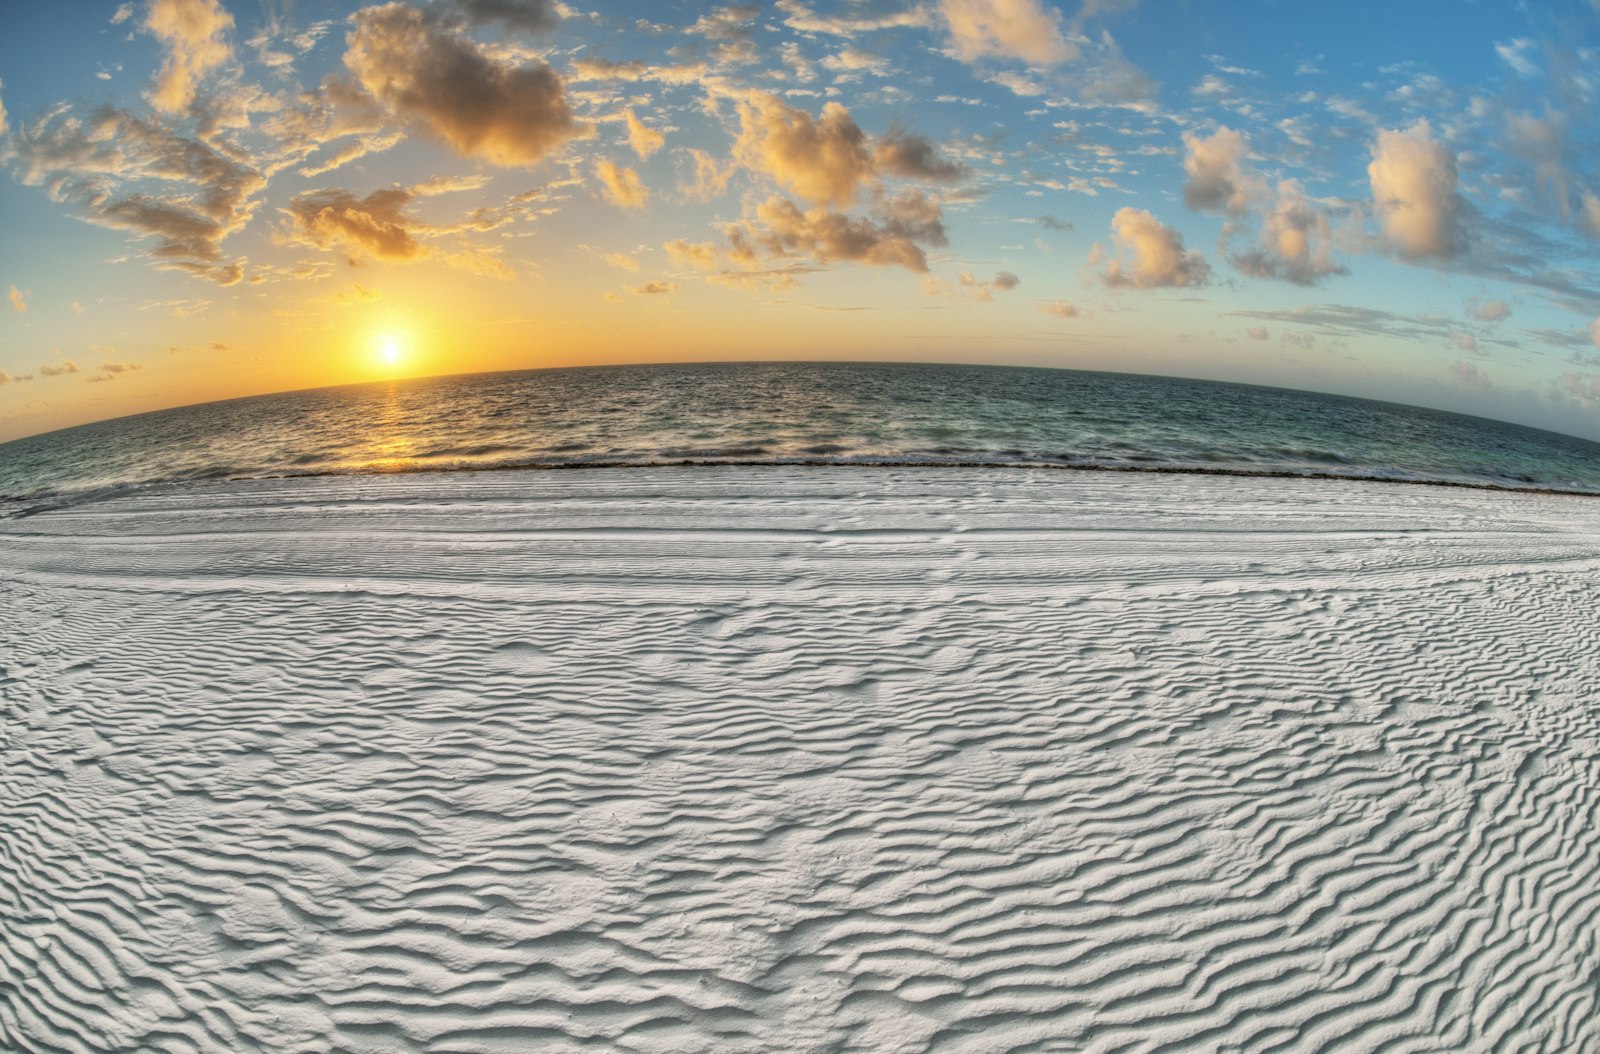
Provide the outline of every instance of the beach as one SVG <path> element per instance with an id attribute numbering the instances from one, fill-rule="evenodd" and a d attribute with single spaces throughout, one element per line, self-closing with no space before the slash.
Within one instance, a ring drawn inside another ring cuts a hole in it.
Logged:
<path id="1" fill-rule="evenodd" d="M 1600 621 L 1600 500 L 1394 483 L 1026 469 L 722 466 L 311 477 L 149 488 L 0 519 L 0 917 L 0 1047 L 19 1050 L 150 1052 L 1489 1050 L 1600 1050 Z"/>

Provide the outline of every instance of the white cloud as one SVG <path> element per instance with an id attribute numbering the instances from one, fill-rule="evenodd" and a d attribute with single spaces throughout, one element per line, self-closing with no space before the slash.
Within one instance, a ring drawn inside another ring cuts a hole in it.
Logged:
<path id="1" fill-rule="evenodd" d="M 8 294 L 8 300 L 13 310 L 19 313 L 24 313 L 29 309 L 26 300 L 26 294 L 13 284 L 9 289 Z"/>
<path id="2" fill-rule="evenodd" d="M 1211 268 L 1200 253 L 1186 251 L 1180 233 L 1162 223 L 1149 211 L 1123 207 L 1112 219 L 1113 240 L 1122 248 L 1132 253 L 1131 266 L 1114 259 L 1109 264 L 1103 280 L 1109 285 L 1142 288 L 1178 287 L 1198 287 L 1209 283 Z"/>
<path id="3" fill-rule="evenodd" d="M 150 97 L 153 105 L 164 112 L 175 113 L 187 110 L 193 102 L 198 84 L 208 72 L 231 58 L 232 50 L 222 37 L 234 24 L 233 17 L 215 0 L 151 0 L 143 26 L 165 44 L 167 55 Z"/>
<path id="4" fill-rule="evenodd" d="M 1297 285 L 1312 286 L 1327 276 L 1346 273 L 1345 268 L 1334 261 L 1332 254 L 1333 231 L 1327 214 L 1311 204 L 1298 180 L 1289 179 L 1278 183 L 1276 203 L 1264 215 L 1259 246 L 1255 249 L 1230 256 L 1230 263 L 1249 276 L 1287 280 Z"/>
<path id="5" fill-rule="evenodd" d="M 1037 0 L 940 0 L 940 12 L 947 25 L 951 46 L 959 59 L 970 64 L 987 57 L 1017 59 L 1035 66 L 1049 66 L 1075 59 L 1079 50 L 1062 36 L 1060 12 L 1043 7 Z"/>
<path id="6" fill-rule="evenodd" d="M 1259 181 L 1245 172 L 1242 161 L 1245 149 L 1243 135 L 1223 125 L 1209 137 L 1203 139 L 1187 132 L 1183 137 L 1186 148 L 1184 168 L 1188 178 L 1184 191 L 1185 202 L 1190 208 L 1202 211 L 1221 211 L 1240 215 L 1249 208 L 1252 198 L 1259 190 Z"/>
<path id="7" fill-rule="evenodd" d="M 1539 70 L 1533 59 L 1536 46 L 1533 41 L 1527 38 L 1517 38 L 1505 44 L 1494 45 L 1496 54 L 1519 75 L 1525 78 L 1533 78 L 1538 74 Z"/>
<path id="8" fill-rule="evenodd" d="M 624 114 L 630 144 L 636 155 L 642 159 L 650 157 L 665 144 L 663 134 L 644 125 L 630 107 Z"/>
<path id="9" fill-rule="evenodd" d="M 826 105 L 817 119 L 769 94 L 752 93 L 738 103 L 741 131 L 735 147 L 735 154 L 747 167 L 770 174 L 781 184 L 817 204 L 844 206 L 854 202 L 859 185 L 874 178 L 874 164 L 867 137 L 844 106 L 833 101 Z"/>
<path id="10" fill-rule="evenodd" d="M 1449 148 L 1435 140 L 1425 118 L 1404 131 L 1380 130 L 1372 148 L 1373 158 L 1368 170 L 1373 199 L 1384 234 L 1404 259 L 1449 258 L 1458 250 L 1457 212 L 1458 208 L 1456 158 Z"/>
<path id="11" fill-rule="evenodd" d="M 785 24 L 798 32 L 827 34 L 844 37 L 851 37 L 864 32 L 890 28 L 927 27 L 931 21 L 927 9 L 920 5 L 914 5 L 902 10 L 878 14 L 852 14 L 820 15 L 799 0 L 777 0 L 775 7 L 784 14 Z"/>
<path id="12" fill-rule="evenodd" d="M 836 54 L 823 58 L 821 64 L 826 68 L 839 73 L 866 73 L 876 76 L 885 76 L 889 69 L 889 61 L 883 57 L 861 50 L 848 48 Z"/>
<path id="13" fill-rule="evenodd" d="M 716 265 L 716 248 L 711 242 L 691 243 L 682 238 L 666 243 L 663 247 L 674 262 L 704 270 L 713 270 Z"/>
<path id="14" fill-rule="evenodd" d="M 595 173 L 603 185 L 605 198 L 618 207 L 633 209 L 643 208 L 649 201 L 649 191 L 634 169 L 619 166 L 609 160 L 603 159 L 596 162 Z"/>

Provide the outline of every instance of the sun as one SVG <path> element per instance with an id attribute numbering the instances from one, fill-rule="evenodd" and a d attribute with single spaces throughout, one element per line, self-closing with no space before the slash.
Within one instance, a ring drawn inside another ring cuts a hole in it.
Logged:
<path id="1" fill-rule="evenodd" d="M 397 367 L 403 359 L 405 354 L 404 340 L 400 335 L 392 332 L 386 332 L 378 335 L 375 339 L 376 356 L 380 364 L 389 368 Z"/>

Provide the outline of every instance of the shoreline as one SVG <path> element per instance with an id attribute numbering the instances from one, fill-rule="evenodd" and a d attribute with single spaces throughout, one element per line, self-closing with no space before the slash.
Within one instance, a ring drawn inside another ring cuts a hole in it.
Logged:
<path id="1" fill-rule="evenodd" d="M 39 491 L 15 495 L 0 495 L 0 506 L 10 502 L 16 508 L 0 513 L 0 521 L 138 493 L 255 482 L 324 479 L 359 479 L 376 477 L 516 472 L 536 473 L 599 470 L 665 470 L 685 468 L 783 469 L 804 468 L 842 469 L 979 470 L 1058 471 L 1074 472 L 1394 484 L 1549 497 L 1600 498 L 1600 492 L 1547 486 L 1349 473 L 1172 465 L 1116 465 L 1030 461 L 946 461 L 888 458 L 881 460 L 833 460 L 818 458 L 750 459 L 726 458 L 682 458 L 665 460 L 619 460 L 493 464 L 462 466 L 413 465 L 286 472 L 257 475 L 168 479 L 112 484 L 72 491 Z"/>

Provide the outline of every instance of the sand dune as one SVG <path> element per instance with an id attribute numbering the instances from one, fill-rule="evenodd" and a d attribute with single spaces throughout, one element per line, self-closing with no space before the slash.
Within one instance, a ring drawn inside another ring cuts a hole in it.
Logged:
<path id="1" fill-rule="evenodd" d="M 1600 1038 L 1600 501 L 1393 485 L 975 470 L 705 469 L 269 481 L 127 496 L 0 522 L 0 1047 L 26 1052 L 933 1051 L 1596 1051 Z"/>

